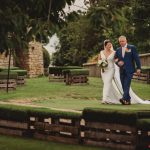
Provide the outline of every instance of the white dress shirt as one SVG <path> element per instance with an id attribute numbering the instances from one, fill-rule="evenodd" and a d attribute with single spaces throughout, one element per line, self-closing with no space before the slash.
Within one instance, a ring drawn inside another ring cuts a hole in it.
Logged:
<path id="1" fill-rule="evenodd" d="M 122 56 L 124 59 L 125 53 L 125 49 L 127 48 L 127 44 L 123 47 L 122 48 Z"/>

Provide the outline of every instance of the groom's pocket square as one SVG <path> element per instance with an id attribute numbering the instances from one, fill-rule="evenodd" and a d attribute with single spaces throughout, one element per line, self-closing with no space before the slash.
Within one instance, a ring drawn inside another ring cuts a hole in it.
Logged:
<path id="1" fill-rule="evenodd" d="M 130 53 L 131 51 L 131 49 L 126 50 L 127 53 Z"/>

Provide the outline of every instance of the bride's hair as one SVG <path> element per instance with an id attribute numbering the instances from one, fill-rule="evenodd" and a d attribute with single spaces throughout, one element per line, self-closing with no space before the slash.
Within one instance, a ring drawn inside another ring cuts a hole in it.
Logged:
<path id="1" fill-rule="evenodd" d="M 111 40 L 108 39 L 104 41 L 104 48 L 105 50 L 106 45 L 109 43 L 113 44 L 112 43 Z M 113 51 L 114 50 L 113 45 L 112 45 L 111 50 Z"/>
<path id="2" fill-rule="evenodd" d="M 104 41 L 104 48 L 108 43 L 112 43 L 111 40 L 108 39 Z"/>

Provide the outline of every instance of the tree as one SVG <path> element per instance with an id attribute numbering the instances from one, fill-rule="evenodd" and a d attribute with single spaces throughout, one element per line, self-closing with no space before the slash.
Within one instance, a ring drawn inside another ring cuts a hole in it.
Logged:
<path id="1" fill-rule="evenodd" d="M 58 47 L 57 51 L 53 56 L 53 64 L 56 65 L 81 65 L 85 62 L 87 61 L 88 57 L 94 54 L 93 47 L 97 43 L 98 39 L 97 41 L 92 39 L 91 35 L 92 31 L 91 26 L 89 26 L 89 22 L 85 16 L 81 16 L 81 17 L 74 20 L 75 21 L 68 22 L 68 24 L 63 28 L 61 30 L 58 34 L 58 35 L 60 42 L 60 47 Z M 97 36 L 96 33 L 95 36 Z"/>
<path id="2" fill-rule="evenodd" d="M 9 54 L 9 64 L 8 71 L 7 90 L 8 93 L 8 90 L 9 73 L 10 67 L 10 60 L 12 52 L 16 53 L 17 54 L 21 52 L 22 54 L 22 50 L 23 50 L 27 49 L 29 42 L 33 39 L 35 39 L 41 42 L 42 40 L 47 41 L 48 41 L 47 37 L 52 34 L 55 29 L 56 29 L 56 25 L 60 28 L 60 24 L 64 22 L 63 17 L 64 13 L 63 8 L 64 8 L 66 3 L 70 5 L 75 1 L 73 0 L 56 0 L 58 1 L 50 0 L 28 0 L 24 1 L 16 0 L 1 0 L 0 11 L 0 20 L 1 18 L 0 27 L 0 51 L 1 53 L 6 52 L 6 55 Z"/>
<path id="3" fill-rule="evenodd" d="M 134 36 L 134 42 L 137 46 L 140 52 L 144 53 L 145 52 L 149 52 L 150 50 L 150 14 L 149 16 L 150 9 L 150 5 L 149 0 L 137 0 L 135 4 L 134 3 L 132 10 L 133 8 L 133 15 L 131 19 L 132 19 L 132 23 L 135 29 Z"/>
<path id="4" fill-rule="evenodd" d="M 11 48 L 13 47 L 13 49 L 18 50 L 24 49 L 33 38 L 36 38 L 36 40 L 40 41 L 42 40 L 47 41 L 47 36 L 53 34 L 57 28 L 58 26 L 59 28 L 64 21 L 63 18 L 65 14 L 64 15 L 63 7 L 64 9 L 66 3 L 70 5 L 75 1 L 73 0 L 56 0 L 58 1 L 50 0 L 28 0 L 24 1 L 16 0 L 3 0 L 1 1 L 0 10 L 0 17 L 1 21 L 0 24 L 0 50 L 1 52 L 6 51 Z M 51 4 L 50 19 L 48 20 L 49 3 L 51 2 Z M 11 41 L 10 39 L 11 36 Z"/>
<path id="5" fill-rule="evenodd" d="M 44 68 L 48 68 L 49 64 L 50 64 L 50 56 L 48 52 L 44 47 L 43 49 L 43 56 L 44 64 Z"/>

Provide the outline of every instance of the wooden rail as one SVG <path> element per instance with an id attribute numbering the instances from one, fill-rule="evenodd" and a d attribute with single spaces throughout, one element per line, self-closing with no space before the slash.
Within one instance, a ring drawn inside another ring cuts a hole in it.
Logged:
<path id="1" fill-rule="evenodd" d="M 14 121 L 10 120 L 0 119 L 0 134 L 18 136 L 32 137 L 38 139 L 46 140 L 50 141 L 67 143 L 76 144 L 90 145 L 108 148 L 118 150 L 136 150 L 140 147 L 141 150 L 143 149 L 143 146 L 146 150 L 150 150 L 150 130 L 146 130 L 142 128 L 137 128 L 136 126 L 132 126 L 123 124 L 115 123 L 108 123 L 100 122 L 85 120 L 81 118 L 80 119 L 60 117 L 42 117 L 35 115 L 37 116 L 30 116 L 28 120 L 26 121 Z"/>
<path id="2" fill-rule="evenodd" d="M 9 79 L 8 86 L 9 89 L 15 90 L 16 88 L 16 80 L 14 79 Z M 7 79 L 0 79 L 0 89 L 6 89 L 7 87 Z"/>
<path id="3" fill-rule="evenodd" d="M 66 74 L 65 80 L 66 84 L 66 85 L 77 84 L 87 84 L 88 82 L 88 76 L 86 75 L 74 75 Z"/>

